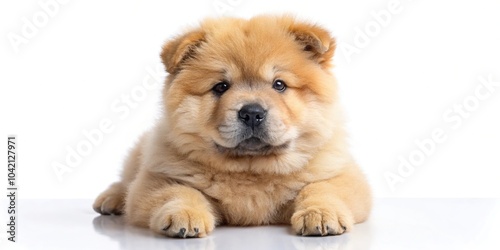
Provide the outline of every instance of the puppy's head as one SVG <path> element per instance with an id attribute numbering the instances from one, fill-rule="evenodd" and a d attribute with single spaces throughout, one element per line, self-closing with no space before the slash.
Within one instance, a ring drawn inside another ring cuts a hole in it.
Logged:
<path id="1" fill-rule="evenodd" d="M 335 123 L 334 112 L 336 82 L 329 71 L 331 58 L 336 44 L 327 31 L 317 26 L 297 21 L 290 16 L 278 17 L 260 16 L 248 20 L 229 18 L 205 20 L 200 26 L 166 43 L 161 54 L 162 60 L 170 74 L 163 93 L 170 138 L 180 153 L 198 160 L 245 170 L 286 173 L 303 166 L 326 140 L 331 137 Z"/>

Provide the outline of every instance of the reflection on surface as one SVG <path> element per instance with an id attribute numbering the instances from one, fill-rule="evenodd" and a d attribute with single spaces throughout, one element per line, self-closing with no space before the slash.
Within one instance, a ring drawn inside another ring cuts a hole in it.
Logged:
<path id="1" fill-rule="evenodd" d="M 204 250 L 221 249 L 295 249 L 299 250 L 332 249 L 369 249 L 371 238 L 371 232 L 369 222 L 361 224 L 355 226 L 353 232 L 339 236 L 317 237 L 302 237 L 293 235 L 288 226 L 235 227 L 217 227 L 212 234 L 205 238 L 195 239 L 172 239 L 158 235 L 146 229 L 134 227 L 125 224 L 122 216 L 99 216 L 93 219 L 93 224 L 95 231 L 112 239 L 118 242 L 121 249 L 164 249 L 185 250 L 206 249 Z"/>
<path id="2" fill-rule="evenodd" d="M 156 249 L 189 250 L 203 249 L 210 250 L 215 249 L 214 245 L 211 238 L 189 239 L 172 239 L 154 233 L 150 230 L 131 226 L 125 224 L 123 216 L 99 216 L 93 219 L 93 223 L 95 231 L 101 234 L 108 236 L 114 240 L 118 241 L 121 249 Z"/>

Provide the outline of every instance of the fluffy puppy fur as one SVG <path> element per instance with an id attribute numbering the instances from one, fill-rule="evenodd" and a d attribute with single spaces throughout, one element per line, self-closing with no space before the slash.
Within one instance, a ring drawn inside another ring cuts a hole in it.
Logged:
<path id="1" fill-rule="evenodd" d="M 348 151 L 337 94 L 337 83 L 330 69 L 336 41 L 321 27 L 296 20 L 289 16 L 258 16 L 248 20 L 233 18 L 207 19 L 199 26 L 166 43 L 160 56 L 169 74 L 163 88 L 163 115 L 152 130 L 144 135 L 131 152 L 125 164 L 121 180 L 113 184 L 96 199 L 93 209 L 102 214 L 124 214 L 129 224 L 149 228 L 157 233 L 172 237 L 202 237 L 211 232 L 218 225 L 240 225 L 291 224 L 293 231 L 299 235 L 336 235 L 349 231 L 354 225 L 367 219 L 371 206 L 370 192 L 365 178 Z"/>

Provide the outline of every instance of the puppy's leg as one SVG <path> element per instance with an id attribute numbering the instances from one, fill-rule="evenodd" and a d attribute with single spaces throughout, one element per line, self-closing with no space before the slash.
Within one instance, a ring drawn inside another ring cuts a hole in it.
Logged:
<path id="1" fill-rule="evenodd" d="M 120 182 L 115 182 L 107 189 L 98 196 L 94 202 L 93 207 L 94 211 L 103 215 L 109 215 L 113 214 L 115 215 L 119 215 L 123 214 L 124 210 L 125 192 L 125 186 Z"/>
<path id="2" fill-rule="evenodd" d="M 113 214 L 118 215 L 123 214 L 124 210 L 126 192 L 129 185 L 134 179 L 139 169 L 140 163 L 140 147 L 141 143 L 137 143 L 135 147 L 130 153 L 125 163 L 121 176 L 121 180 L 114 183 L 97 197 L 93 205 L 93 209 L 97 212 L 104 215 L 108 215 Z"/>
<path id="3" fill-rule="evenodd" d="M 338 235 L 350 230 L 354 224 L 366 220 L 369 214 L 371 207 L 371 196 L 369 188 L 363 175 L 355 165 L 346 169 L 339 175 L 331 179 L 324 181 L 309 184 L 301 190 L 295 201 L 295 211 L 291 219 L 292 228 L 298 235 Z"/>
<path id="4" fill-rule="evenodd" d="M 210 203 L 204 195 L 199 191 L 193 188 L 175 183 L 159 176 L 161 173 L 150 173 L 143 171 L 131 185 L 127 198 L 125 213 L 127 222 L 137 226 L 148 227 L 155 232 L 172 237 L 204 237 L 213 230 L 217 222 L 215 211 Z"/>

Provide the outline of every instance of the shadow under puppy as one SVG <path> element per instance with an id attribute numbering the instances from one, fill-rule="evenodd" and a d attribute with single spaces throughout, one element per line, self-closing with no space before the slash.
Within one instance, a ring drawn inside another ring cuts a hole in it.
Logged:
<path id="1" fill-rule="evenodd" d="M 336 41 L 321 27 L 297 20 L 290 16 L 258 16 L 248 20 L 235 18 L 206 19 L 201 25 L 166 43 L 160 56 L 169 74 L 163 89 L 163 114 L 153 129 L 141 137 L 125 163 L 120 182 L 113 184 L 96 199 L 93 208 L 101 214 L 124 214 L 127 222 L 172 237 L 203 237 L 218 225 L 243 225 L 290 224 L 298 235 L 338 235 L 350 230 L 354 224 L 366 220 L 371 208 L 371 194 L 365 178 L 348 151 L 337 94 L 337 83 L 330 69 Z"/>

